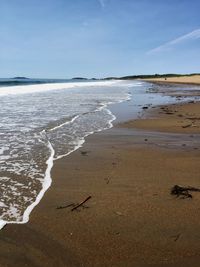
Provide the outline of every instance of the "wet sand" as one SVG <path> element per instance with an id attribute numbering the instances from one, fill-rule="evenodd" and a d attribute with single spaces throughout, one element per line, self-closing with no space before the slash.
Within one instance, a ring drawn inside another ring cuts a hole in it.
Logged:
<path id="1" fill-rule="evenodd" d="M 194 191 L 192 199 L 180 199 L 170 195 L 170 190 L 173 185 L 200 187 L 200 167 L 199 126 L 185 128 L 181 127 L 192 120 L 188 116 L 200 117 L 199 104 L 191 103 L 186 105 L 177 105 L 161 107 L 148 111 L 145 123 L 141 120 L 126 122 L 106 131 L 88 137 L 83 147 L 67 157 L 55 162 L 52 173 L 53 183 L 38 206 L 32 212 L 29 223 L 22 225 L 7 225 L 0 233 L 0 266 L 64 266 L 86 266 L 90 267 L 99 266 L 105 267 L 115 266 L 146 267 L 151 266 L 158 267 L 199 266 L 200 252 L 200 222 L 200 193 Z M 57 209 L 58 206 L 64 206 L 80 202 L 89 196 L 93 197 L 77 210 L 71 212 L 71 206 L 63 209 Z M 183 122 L 178 125 L 181 113 Z M 173 114 L 167 114 L 168 110 L 173 109 Z M 167 130 L 163 121 L 168 125 Z M 196 119 L 195 124 L 200 122 Z"/>
<path id="2" fill-rule="evenodd" d="M 157 131 L 164 132 L 168 132 L 194 134 L 200 134 L 200 103 L 191 101 L 190 103 L 180 104 L 164 105 L 152 110 L 148 113 L 144 119 L 140 120 L 132 120 L 124 123 L 121 127 L 133 128 L 137 128 L 145 130 Z"/>

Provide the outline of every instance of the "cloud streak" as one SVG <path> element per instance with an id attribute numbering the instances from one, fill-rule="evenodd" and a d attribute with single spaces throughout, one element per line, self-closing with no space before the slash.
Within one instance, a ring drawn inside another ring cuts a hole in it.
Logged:
<path id="1" fill-rule="evenodd" d="M 200 39 L 200 28 L 189 33 L 179 37 L 173 40 L 162 45 L 148 51 L 147 54 L 154 54 L 160 52 L 162 52 L 168 50 L 174 46 L 185 42 L 191 40 L 195 40 Z"/>

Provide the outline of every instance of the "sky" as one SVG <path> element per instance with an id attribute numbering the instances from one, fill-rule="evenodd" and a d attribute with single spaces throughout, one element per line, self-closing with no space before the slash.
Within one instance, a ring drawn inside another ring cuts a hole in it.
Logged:
<path id="1" fill-rule="evenodd" d="M 35 78 L 49 78 L 94 77 L 98 78 L 112 76 L 120 76 L 142 74 L 167 73 L 195 73 L 200 72 L 200 0 L 194 0 L 27 0 L 0 0 L 0 77 L 6 77 L 23 76 Z"/>

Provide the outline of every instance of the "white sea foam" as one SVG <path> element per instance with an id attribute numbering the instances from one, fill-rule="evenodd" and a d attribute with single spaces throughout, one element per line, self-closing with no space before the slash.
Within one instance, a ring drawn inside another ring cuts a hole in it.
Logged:
<path id="1" fill-rule="evenodd" d="M 46 92 L 48 91 L 72 88 L 92 87 L 95 86 L 95 87 L 108 86 L 116 85 L 121 82 L 118 80 L 114 80 L 116 81 L 105 81 L 85 82 L 79 82 L 59 83 L 40 84 L 28 85 L 13 86 L 5 87 L 1 87 L 0 90 L 0 96 L 14 95 L 25 94 L 29 94 L 42 92 Z"/>
<path id="2" fill-rule="evenodd" d="M 53 166 L 53 164 L 54 156 L 55 152 L 50 142 L 48 142 L 48 146 L 50 150 L 51 153 L 49 158 L 46 163 L 47 164 L 47 168 L 45 173 L 45 177 L 43 182 L 42 189 L 37 196 L 36 200 L 29 206 L 27 208 L 24 213 L 22 221 L 10 221 L 0 220 L 0 229 L 1 229 L 7 224 L 23 224 L 27 222 L 28 222 L 30 213 L 34 208 L 39 203 L 42 198 L 44 194 L 50 186 L 52 182 L 51 175 L 51 170 Z M 15 206 L 11 207 L 11 213 L 13 213 L 17 214 L 17 210 Z"/>
<path id="3" fill-rule="evenodd" d="M 55 159 L 56 160 L 60 159 L 69 155 L 73 152 L 82 147 L 85 142 L 85 138 L 95 133 L 112 128 L 113 126 L 112 122 L 116 119 L 116 116 L 106 107 L 111 104 L 112 104 L 112 102 L 108 102 L 100 107 L 95 111 L 93 112 L 99 111 L 103 109 L 105 109 L 106 110 L 109 115 L 110 113 L 111 118 L 108 122 L 108 127 L 100 128 L 98 130 L 89 132 L 86 134 L 85 134 L 83 138 L 78 140 L 75 145 L 74 149 L 65 154 L 57 156 Z M 129 95 L 128 93 L 127 96 L 125 99 L 121 100 L 118 101 L 118 103 L 125 101 L 128 101 L 131 97 L 130 93 Z M 73 118 L 73 122 L 76 118 L 77 119 L 78 116 L 77 116 Z"/>
<path id="4" fill-rule="evenodd" d="M 74 122 L 79 116 L 80 115 L 77 115 L 75 116 L 69 121 L 63 123 L 48 130 L 49 131 L 53 131 L 57 130 L 57 129 L 62 127 L 66 125 Z"/>
<path id="5" fill-rule="evenodd" d="M 6 150 L 7 152 L 8 148 L 7 147 L 4 147 L 0 148 L 0 155 L 3 155 Z"/>

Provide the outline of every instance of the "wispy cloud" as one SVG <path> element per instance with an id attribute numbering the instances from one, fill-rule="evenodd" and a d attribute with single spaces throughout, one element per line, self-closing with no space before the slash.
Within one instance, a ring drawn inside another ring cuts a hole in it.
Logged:
<path id="1" fill-rule="evenodd" d="M 99 3 L 102 8 L 105 8 L 106 2 L 106 0 L 98 0 Z"/>
<path id="2" fill-rule="evenodd" d="M 197 29 L 189 33 L 179 37 L 173 40 L 162 45 L 148 51 L 147 54 L 153 54 L 159 52 L 165 51 L 170 49 L 174 47 L 174 46 L 178 44 L 183 43 L 186 41 L 200 39 L 200 28 L 198 29 Z"/>

